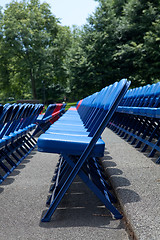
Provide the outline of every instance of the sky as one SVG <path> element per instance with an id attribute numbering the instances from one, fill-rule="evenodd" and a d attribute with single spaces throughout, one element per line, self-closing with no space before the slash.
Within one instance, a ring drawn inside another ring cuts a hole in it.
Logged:
<path id="1" fill-rule="evenodd" d="M 93 0 L 40 0 L 41 4 L 42 2 L 46 2 L 51 6 L 51 10 L 54 15 L 58 18 L 59 18 L 62 25 L 66 25 L 71 27 L 72 25 L 76 25 L 81 26 L 86 23 L 86 20 L 89 15 L 93 13 L 98 5 L 98 2 L 96 2 Z M 0 0 L 0 6 L 5 7 L 5 5 L 11 2 L 11 0 Z"/>

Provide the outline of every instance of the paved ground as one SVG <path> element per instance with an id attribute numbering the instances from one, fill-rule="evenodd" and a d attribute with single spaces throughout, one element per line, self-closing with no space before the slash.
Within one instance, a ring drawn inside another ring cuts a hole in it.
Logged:
<path id="1" fill-rule="evenodd" d="M 124 140 L 122 139 L 110 130 L 106 129 L 103 134 L 103 139 L 105 139 L 106 145 L 107 150 L 103 161 L 106 168 L 107 176 L 108 174 L 120 201 L 122 207 L 125 215 L 133 230 L 136 238 L 140 240 L 160 240 L 160 204 L 159 200 L 160 196 L 160 165 L 155 164 L 155 159 L 150 158 L 146 157 L 147 153 L 143 154 L 137 149 L 136 149 Z"/>
<path id="2" fill-rule="evenodd" d="M 98 240 L 128 240 L 129 238 L 125 230 L 124 220 L 114 220 L 98 199 L 93 195 L 79 178 L 76 178 L 69 190 L 61 202 L 50 223 L 41 223 L 40 220 L 42 215 L 46 209 L 45 203 L 47 198 L 52 176 L 58 159 L 58 155 L 42 153 L 38 153 L 35 149 L 21 164 L 0 186 L 0 240 L 36 240 L 61 239 L 68 240 L 73 239 Z M 160 190 L 160 166 L 155 164 L 153 160 L 141 153 L 111 131 L 106 129 L 103 135 L 106 145 L 105 157 L 102 160 L 107 172 L 108 177 L 112 184 L 119 199 L 124 215 L 134 233 L 135 238 L 139 240 L 160 240 L 160 206 L 159 202 Z"/>
<path id="3" fill-rule="evenodd" d="M 58 159 L 58 155 L 35 152 L 34 150 L 21 164 L 0 186 L 0 240 L 46 240 L 50 239 L 69 240 L 76 239 L 90 240 L 94 239 L 104 240 L 108 239 L 113 240 L 117 239 L 122 240 L 128 240 L 128 236 L 124 228 L 123 220 L 114 220 L 101 203 L 80 180 L 79 178 L 76 178 L 55 213 L 50 223 L 40 223 L 41 216 L 46 209 L 45 203 L 48 195 L 48 191 L 51 184 L 51 179 Z"/>

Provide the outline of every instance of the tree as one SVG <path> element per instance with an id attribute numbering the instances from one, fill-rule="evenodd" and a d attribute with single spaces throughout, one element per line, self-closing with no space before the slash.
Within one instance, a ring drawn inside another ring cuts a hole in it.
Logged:
<path id="1" fill-rule="evenodd" d="M 159 18 L 154 21 L 149 31 L 147 32 L 146 33 L 144 37 L 144 45 L 142 57 L 143 66 L 141 74 L 146 76 L 145 77 L 146 81 L 148 80 L 148 82 L 155 82 L 159 81 L 160 77 L 160 22 Z"/>
<path id="2" fill-rule="evenodd" d="M 44 81 L 46 86 L 53 84 L 57 74 L 56 71 L 56 64 L 58 60 L 60 62 L 62 57 L 57 55 L 57 36 L 60 37 L 59 30 L 58 21 L 51 12 L 48 4 L 46 3 L 40 4 L 40 0 L 32 0 L 19 2 L 14 1 L 7 5 L 1 20 L 1 31 L 3 35 L 1 41 L 1 56 L 3 67 L 0 71 L 0 75 L 3 85 L 9 85 L 11 93 L 17 91 L 17 97 L 23 96 L 31 87 L 33 99 L 42 96 L 37 96 L 37 92 L 41 92 L 38 90 L 43 87 Z"/>
<path id="3" fill-rule="evenodd" d="M 160 5 L 158 1 L 149 1 L 129 0 L 124 4 L 121 17 L 119 18 L 119 22 L 117 30 L 117 35 L 119 39 L 119 43 L 117 45 L 117 49 L 114 55 L 115 59 L 120 66 L 120 70 L 123 75 L 132 80 L 132 86 L 138 86 L 142 84 L 147 84 L 153 82 L 153 75 L 152 77 L 148 75 L 148 69 L 150 68 L 150 64 L 153 59 L 149 62 L 146 57 L 146 52 L 145 39 L 148 31 L 153 28 L 153 24 L 157 18 L 159 14 L 158 15 Z"/>
<path id="4" fill-rule="evenodd" d="M 29 96 L 32 88 L 32 94 L 34 98 L 45 98 L 49 100 L 53 99 L 52 91 L 62 96 L 67 92 L 73 100 L 77 100 L 95 92 L 108 85 L 123 78 L 127 78 L 132 80 L 132 86 L 138 86 L 144 84 L 152 83 L 159 80 L 160 58 L 159 54 L 160 4 L 158 0 L 151 1 L 139 0 L 97 0 L 99 5 L 95 12 L 89 16 L 87 24 L 80 28 L 73 26 L 71 30 L 67 27 L 62 27 L 56 18 L 51 13 L 47 3 L 40 4 L 38 0 L 31 0 L 18 3 L 14 1 L 6 7 L 4 14 L 0 13 L 0 85 L 5 93 L 9 92 L 20 97 Z"/>
<path id="5" fill-rule="evenodd" d="M 100 4 L 95 13 L 88 18 L 88 24 L 85 25 L 81 31 L 75 51 L 72 51 L 70 65 L 72 81 L 72 86 L 76 89 L 74 92 L 78 91 L 81 98 L 87 95 L 99 90 L 103 87 L 113 82 L 118 79 L 118 70 L 114 71 L 114 63 L 113 54 L 115 50 L 117 40 L 115 36 L 115 30 L 117 26 L 117 21 L 116 16 L 114 10 L 113 1 L 99 1 Z"/>

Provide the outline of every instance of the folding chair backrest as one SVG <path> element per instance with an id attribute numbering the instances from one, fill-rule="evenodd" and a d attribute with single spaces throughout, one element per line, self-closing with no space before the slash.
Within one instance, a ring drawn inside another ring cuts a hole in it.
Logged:
<path id="1" fill-rule="evenodd" d="M 119 105 L 120 106 L 126 106 L 128 101 L 129 101 L 130 96 L 132 91 L 134 90 L 130 89 L 129 89 L 121 101 Z"/>
<path id="2" fill-rule="evenodd" d="M 83 99 L 81 99 L 81 100 L 77 102 L 76 108 L 78 111 L 78 109 L 82 103 Z"/>
<path id="3" fill-rule="evenodd" d="M 109 96 L 108 95 L 108 99 L 106 99 L 106 106 L 107 112 L 106 114 L 99 125 L 95 131 L 95 132 L 93 135 L 93 137 L 90 143 L 81 157 L 83 157 L 86 155 L 88 156 L 89 154 L 92 150 L 94 146 L 94 145 L 98 140 L 102 133 L 106 127 L 113 114 L 118 106 L 118 105 L 120 101 L 127 91 L 130 84 L 130 82 L 127 82 L 127 79 L 122 79 L 118 84 L 116 83 L 117 88 L 113 90 L 116 90 L 112 92 L 113 94 Z M 110 104 L 109 102 L 110 100 Z"/>
<path id="4" fill-rule="evenodd" d="M 160 106 L 160 82 L 158 82 L 155 87 L 155 90 L 153 98 L 151 102 L 150 103 L 151 108 L 152 107 L 156 107 L 156 108 Z"/>
<path id="5" fill-rule="evenodd" d="M 3 105 L 0 104 L 0 117 L 3 111 Z"/>
<path id="6" fill-rule="evenodd" d="M 132 105 L 134 102 L 137 94 L 138 88 L 133 88 L 135 89 L 132 89 L 130 96 L 126 105 L 128 106 L 132 106 Z"/>
<path id="7" fill-rule="evenodd" d="M 38 118 L 39 115 L 42 111 L 44 107 L 43 104 L 37 104 L 37 105 L 34 112 L 33 112 L 32 116 L 31 123 L 35 123 L 37 118 Z"/>
<path id="8" fill-rule="evenodd" d="M 50 104 L 47 108 L 47 109 L 45 113 L 46 114 L 44 114 L 42 119 L 46 117 L 47 117 L 53 113 L 56 107 L 56 104 Z"/>
<path id="9" fill-rule="evenodd" d="M 0 117 L 0 138 L 2 138 L 5 134 L 11 122 L 12 113 L 13 109 L 13 105 L 8 105 L 4 107 L 3 110 L 3 111 Z"/>
<path id="10" fill-rule="evenodd" d="M 6 137 L 7 136 L 12 132 L 14 131 L 14 126 L 15 126 L 18 113 L 19 109 L 19 105 L 18 104 L 14 104 L 12 105 L 13 107 L 12 112 L 9 123 L 8 124 L 7 129 L 5 133 Z"/>
<path id="11" fill-rule="evenodd" d="M 21 121 L 22 113 L 23 115 L 24 108 L 26 104 L 18 104 L 19 109 L 18 107 L 17 112 L 15 116 L 14 120 L 12 124 L 12 132 L 17 130 L 19 125 Z"/>
<path id="12" fill-rule="evenodd" d="M 115 82 L 110 88 L 109 87 L 107 92 L 106 90 L 106 95 L 105 95 L 103 100 L 102 101 L 102 110 L 97 112 L 99 113 L 97 114 L 92 122 L 92 124 L 93 126 L 90 125 L 89 131 L 90 130 L 89 136 L 92 137 L 94 134 L 97 128 L 98 128 L 110 109 L 112 108 L 112 106 L 116 100 L 116 96 L 120 96 L 119 95 L 123 87 L 123 85 L 125 85 L 127 81 L 128 80 L 124 79 L 119 82 Z"/>
<path id="13" fill-rule="evenodd" d="M 147 85 L 142 87 L 142 88 L 136 101 L 135 106 L 138 107 L 143 105 L 145 100 L 146 95 L 147 95 L 150 90 L 150 85 L 149 84 Z"/>

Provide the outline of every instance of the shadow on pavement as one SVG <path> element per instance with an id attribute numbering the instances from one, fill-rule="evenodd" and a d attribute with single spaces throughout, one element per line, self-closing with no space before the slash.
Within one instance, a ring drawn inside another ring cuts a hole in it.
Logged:
<path id="1" fill-rule="evenodd" d="M 57 208 L 52 217 L 50 222 L 40 222 L 40 227 L 45 228 L 78 227 L 86 226 L 91 227 L 95 227 L 106 228 L 113 221 L 117 221 L 117 227 L 120 228 L 124 228 L 123 221 L 124 220 L 117 220 L 113 219 L 111 214 L 94 194 L 81 180 L 78 176 L 72 184 Z M 43 211 L 42 216 L 44 215 L 46 211 Z"/>
<path id="2" fill-rule="evenodd" d="M 121 175 L 123 175 L 123 171 L 120 169 L 116 168 L 117 165 L 116 164 L 113 160 L 114 159 L 110 156 L 108 151 L 105 151 L 105 155 L 102 159 L 102 163 L 104 167 L 106 175 L 110 182 L 113 187 L 114 191 L 120 195 L 122 198 L 123 196 L 123 202 L 124 204 L 133 202 L 137 202 L 140 201 L 140 196 L 134 191 L 127 188 L 125 187 L 129 187 L 131 185 L 130 181 L 126 178 Z"/>

